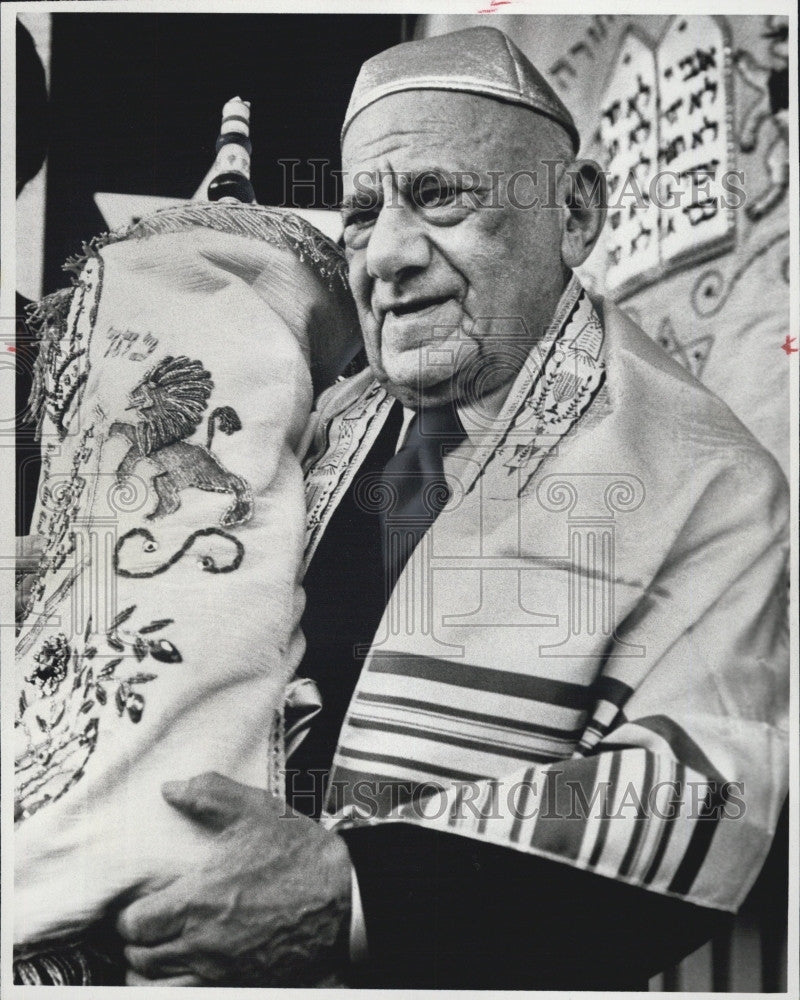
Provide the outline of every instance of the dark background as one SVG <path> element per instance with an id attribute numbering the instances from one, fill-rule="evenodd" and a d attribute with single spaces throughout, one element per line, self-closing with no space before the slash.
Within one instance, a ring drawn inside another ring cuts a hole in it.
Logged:
<path id="1" fill-rule="evenodd" d="M 51 100 L 44 292 L 62 286 L 61 263 L 83 241 L 106 227 L 91 198 L 97 190 L 190 198 L 213 161 L 223 103 L 235 95 L 251 101 L 252 181 L 260 204 L 283 204 L 283 170 L 277 160 L 324 158 L 339 167 L 339 130 L 356 75 L 364 60 L 401 40 L 404 22 L 400 15 L 225 15 L 53 14 L 52 25 Z M 298 200 L 298 207 L 312 207 L 313 192 L 306 190 Z M 326 200 L 331 204 L 337 196 L 332 182 L 327 185 Z"/>
<path id="2" fill-rule="evenodd" d="M 97 191 L 190 198 L 213 163 L 223 104 L 236 94 L 251 102 L 252 180 L 259 203 L 284 205 L 284 170 L 278 160 L 299 159 L 298 176 L 310 176 L 309 160 L 326 159 L 334 170 L 339 168 L 339 131 L 353 84 L 363 60 L 409 36 L 415 17 L 403 15 L 58 14 L 53 13 L 49 107 L 42 108 L 43 79 L 29 40 L 18 32 L 18 110 L 17 133 L 19 182 L 37 168 L 46 147 L 48 162 L 43 294 L 68 284 L 61 264 L 80 249 L 81 243 L 108 228 L 92 198 Z M 17 534 L 28 532 L 39 475 L 38 449 L 30 425 L 19 428 L 17 460 Z M 35 345 L 22 327 L 17 334 L 17 411 L 21 414 L 28 396 Z M 312 207 L 322 199 L 331 206 L 340 194 L 330 171 L 317 188 L 295 188 L 294 206 Z"/>

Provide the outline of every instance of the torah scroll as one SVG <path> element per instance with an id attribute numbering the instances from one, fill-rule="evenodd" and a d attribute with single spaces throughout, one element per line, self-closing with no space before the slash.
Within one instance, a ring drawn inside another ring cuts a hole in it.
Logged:
<path id="1" fill-rule="evenodd" d="M 329 385 L 360 344 L 341 253 L 328 239 L 291 212 L 247 206 L 197 204 L 161 211 L 122 234 L 90 244 L 72 287 L 44 302 L 38 312 L 42 340 L 34 403 L 39 414 L 44 468 L 33 522 L 45 545 L 17 648 L 15 941 L 22 954 L 42 941 L 66 939 L 113 912 L 121 901 L 196 865 L 204 856 L 205 836 L 161 799 L 160 783 L 214 770 L 242 782 L 279 791 L 283 751 L 280 721 L 286 690 L 303 652 L 301 567 L 305 510 L 299 451 L 314 392 Z"/>

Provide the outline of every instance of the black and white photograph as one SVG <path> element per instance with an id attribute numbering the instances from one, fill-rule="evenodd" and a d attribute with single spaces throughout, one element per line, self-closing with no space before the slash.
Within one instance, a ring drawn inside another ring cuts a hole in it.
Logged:
<path id="1" fill-rule="evenodd" d="M 522 0 L 208 4 L 64 1 L 2 4 L 0 390 L 2 773 L 2 995 L 94 996 L 117 986 L 160 998 L 164 989 L 271 989 L 798 994 L 798 366 L 797 7 L 678 4 L 635 8 Z"/>

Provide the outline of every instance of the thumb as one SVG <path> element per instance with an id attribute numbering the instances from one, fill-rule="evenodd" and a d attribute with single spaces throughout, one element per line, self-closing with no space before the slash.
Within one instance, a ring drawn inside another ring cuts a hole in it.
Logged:
<path id="1" fill-rule="evenodd" d="M 246 809 L 252 805 L 253 793 L 258 791 L 217 773 L 209 772 L 184 781 L 167 781 L 161 787 L 162 796 L 168 803 L 188 818 L 210 830 L 219 831 L 226 829 L 238 820 Z"/>

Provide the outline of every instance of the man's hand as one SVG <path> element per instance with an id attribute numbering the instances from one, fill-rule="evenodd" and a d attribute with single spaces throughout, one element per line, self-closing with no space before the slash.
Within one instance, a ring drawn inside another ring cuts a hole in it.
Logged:
<path id="1" fill-rule="evenodd" d="M 118 930 L 128 944 L 124 954 L 135 972 L 148 979 L 197 976 L 208 982 L 246 985 L 283 986 L 326 985 L 346 961 L 350 911 L 351 867 L 345 842 L 265 792 L 210 772 L 185 782 L 167 782 L 161 789 L 167 802 L 210 832 L 211 852 L 203 867 L 130 904 L 118 917 Z"/>

